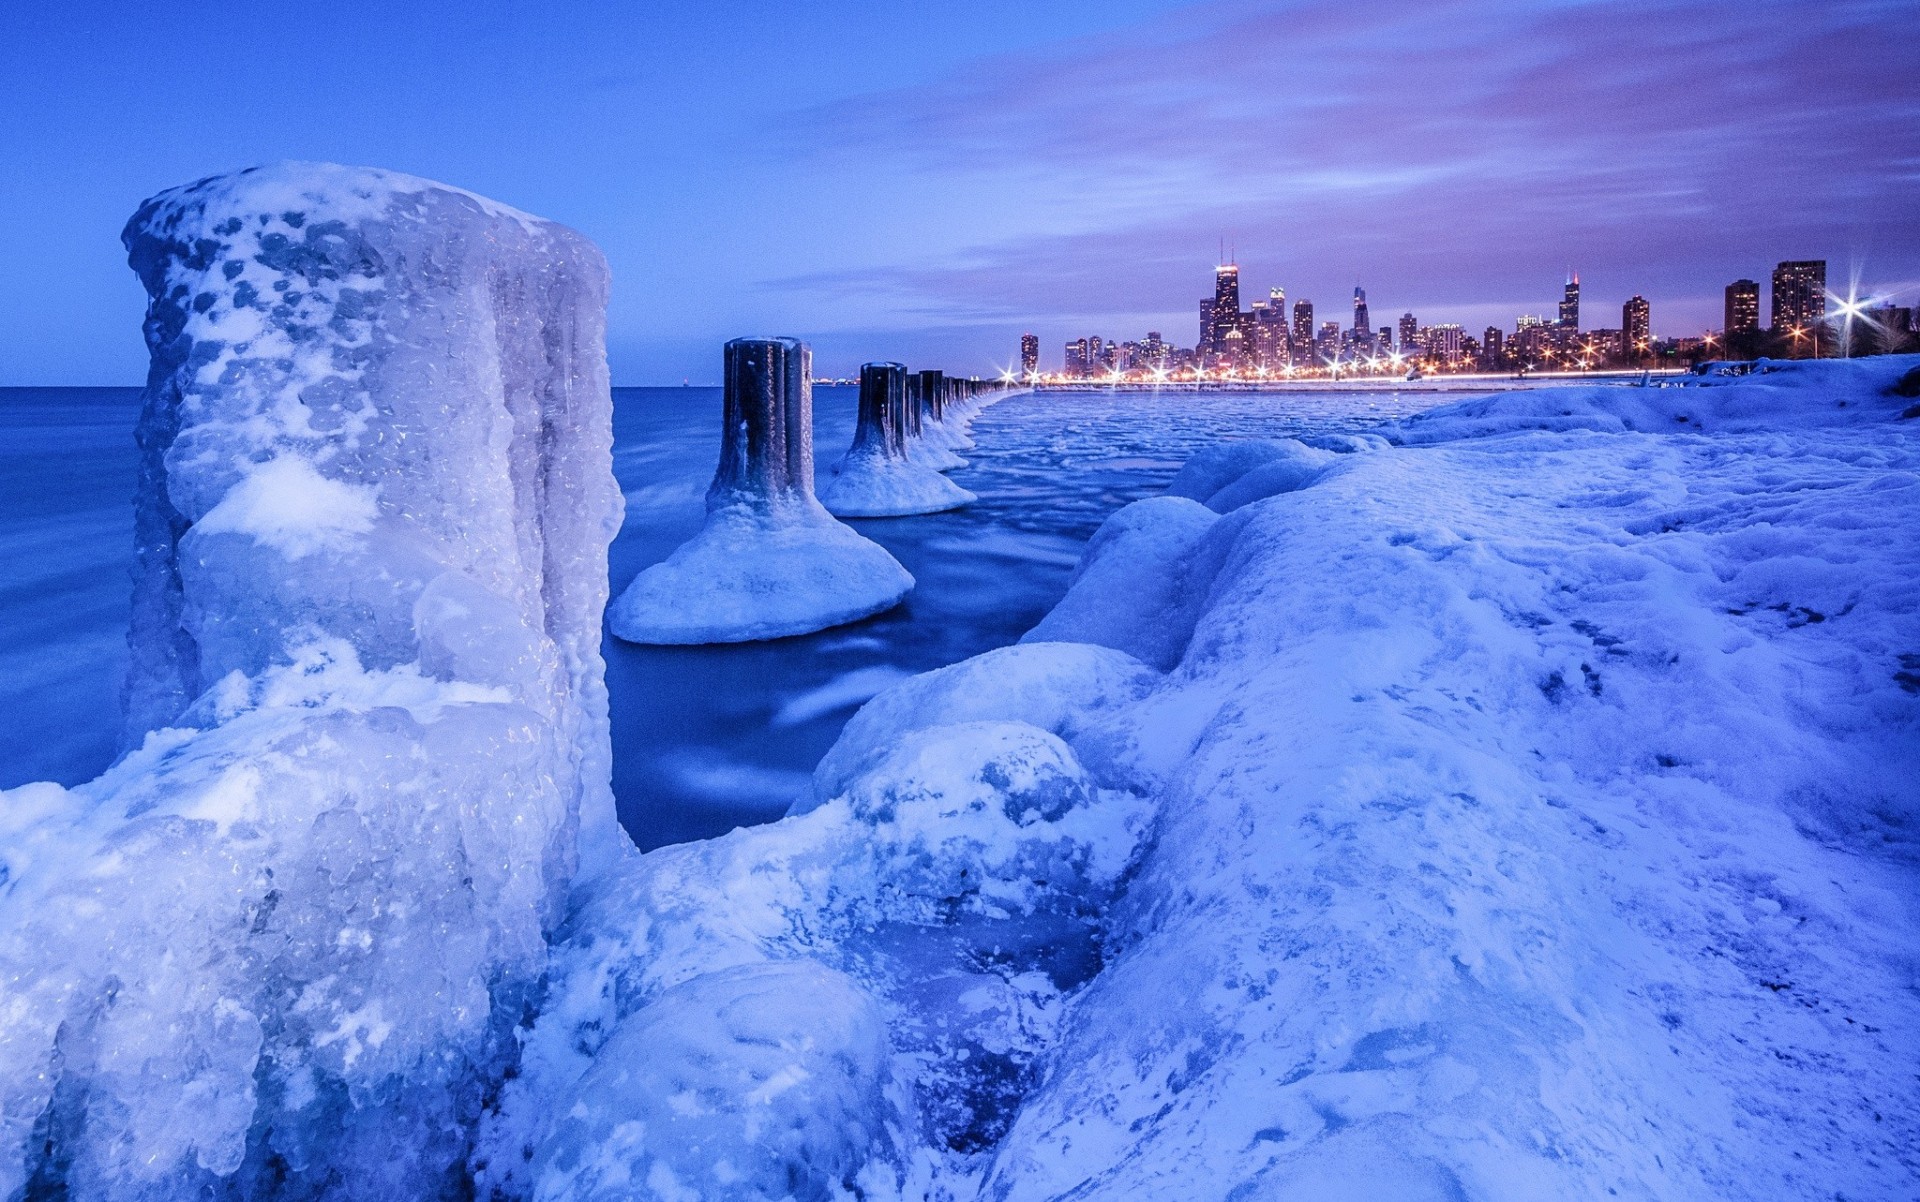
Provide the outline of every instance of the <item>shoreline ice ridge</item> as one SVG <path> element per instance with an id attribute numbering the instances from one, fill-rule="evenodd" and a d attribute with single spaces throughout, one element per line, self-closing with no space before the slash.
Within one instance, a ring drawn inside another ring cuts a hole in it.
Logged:
<path id="1" fill-rule="evenodd" d="M 1920 439 L 1889 387 L 1913 360 L 1799 364 L 1764 376 L 1657 390 L 1575 387 L 1465 400 L 1367 435 L 1225 444 L 1193 457 L 1167 495 L 1122 508 L 1092 541 L 1068 595 L 1028 641 L 896 684 L 860 710 L 816 772 L 814 793 L 783 822 L 648 854 L 590 882 L 553 964 L 556 987 L 488 1137 L 490 1181 L 546 1199 L 609 1199 L 640 1178 L 701 1196 L 778 1197 L 780 1187 L 722 1188 L 716 1163 L 913 1199 L 1363 1198 L 1904 1196 L 1916 1185 L 1909 988 L 1920 734 L 1912 637 L 1920 610 Z M 704 1050 L 705 1118 L 652 1117 L 658 1141 L 619 1142 L 624 1106 L 593 1055 L 752 965 L 820 964 L 863 1024 L 885 1025 L 895 1057 L 861 1071 L 845 1127 L 869 1138 L 777 1146 L 753 1132 L 795 1127 L 749 1100 L 768 1078 L 751 1050 L 773 1036 L 842 1047 L 847 1037 L 766 1014 Z"/>

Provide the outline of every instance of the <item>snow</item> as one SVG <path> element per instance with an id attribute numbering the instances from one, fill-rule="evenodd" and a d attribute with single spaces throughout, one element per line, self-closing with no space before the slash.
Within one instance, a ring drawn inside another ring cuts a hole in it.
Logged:
<path id="1" fill-rule="evenodd" d="M 1027 642 L 891 685 L 855 716 L 786 821 L 639 856 L 588 883 L 553 962 L 554 993 L 487 1135 L 487 1184 L 549 1198 L 584 1196 L 549 1159 L 541 1098 L 594 1096 L 570 1121 L 604 1132 L 659 1103 L 593 1091 L 606 1064 L 641 1057 L 636 1031 L 675 1015 L 674 991 L 761 965 L 819 965 L 844 1001 L 780 1016 L 780 1046 L 840 1045 L 847 1015 L 886 1027 L 890 1064 L 837 1078 L 912 1100 L 855 1109 L 856 1141 L 815 1131 L 776 1147 L 790 1165 L 835 1164 L 834 1189 L 911 1199 L 1728 1197 L 1908 1197 L 1916 1181 L 1911 937 L 1916 807 L 1920 449 L 1888 387 L 1910 361 L 1804 364 L 1669 389 L 1565 388 L 1461 402 L 1363 437 L 1222 447 L 1201 453 L 1168 495 L 1121 509 L 1091 543 L 1069 594 Z M 759 1086 L 801 1061 L 720 1046 L 698 1076 L 731 1107 L 702 1165 L 752 1163 L 775 1144 L 741 1126 Z M 597 1160 L 602 1180 L 639 1180 L 679 1137 L 635 1135 Z"/>
<path id="2" fill-rule="evenodd" d="M 834 519 L 813 493 L 811 362 L 809 349 L 792 339 L 738 339 L 728 344 L 721 461 L 707 498 L 707 522 L 695 537 L 633 579 L 607 613 L 608 628 L 620 639 L 647 644 L 695 644 L 767 640 L 813 632 L 868 617 L 897 605 L 913 587 L 913 577 L 881 547 Z"/>
<path id="3" fill-rule="evenodd" d="M 469 1124 L 515 1054 L 511 1030 L 537 993 L 576 864 L 616 853 L 599 644 L 607 544 L 618 524 L 602 326 L 608 274 L 596 249 L 571 232 L 423 180 L 334 165 L 283 164 L 190 184 L 150 200 L 126 227 L 129 258 L 151 295 L 147 333 L 154 361 L 143 414 L 128 754 L 101 778 L 72 789 L 34 784 L 5 794 L 0 947 L 0 1196 L 150 1197 L 301 1192 L 372 1198 L 430 1197 L 464 1174 Z"/>
<path id="4" fill-rule="evenodd" d="M 921 440 L 933 435 L 939 425 L 908 422 L 904 368 L 895 362 L 863 365 L 857 429 L 851 448 L 834 467 L 834 476 L 821 492 L 820 499 L 829 512 L 841 517 L 886 517 L 941 512 L 975 501 L 975 495 L 948 481 L 936 471 L 909 458 L 910 427 L 919 425 Z"/>
<path id="5" fill-rule="evenodd" d="M 289 165 L 189 185 L 144 206 L 126 240 L 152 299 L 128 755 L 96 781 L 0 794 L 0 1198 L 248 1196 L 1089 1201 L 1103 1199 L 1910 1198 L 1919 1184 L 1913 935 L 1920 758 L 1920 459 L 1909 359 L 1718 366 L 1677 386 L 1544 388 L 1463 401 L 1362 434 L 1205 447 L 1159 496 L 1119 509 L 1088 544 L 1066 598 L 1022 642 L 919 676 L 851 672 L 789 702 L 793 721 L 870 696 L 811 776 L 763 773 L 757 786 L 794 801 L 784 820 L 639 855 L 612 826 L 599 643 L 615 492 L 602 338 L 605 267 L 577 235 L 431 183 L 356 169 Z M 799 344 L 751 339 L 730 357 L 730 431 L 702 535 L 669 559 L 681 587 L 640 601 L 734 633 L 792 622 L 796 597 L 852 612 L 842 566 L 863 542 L 813 501 L 804 377 Z M 711 779 L 757 771 L 748 763 L 684 764 Z"/>

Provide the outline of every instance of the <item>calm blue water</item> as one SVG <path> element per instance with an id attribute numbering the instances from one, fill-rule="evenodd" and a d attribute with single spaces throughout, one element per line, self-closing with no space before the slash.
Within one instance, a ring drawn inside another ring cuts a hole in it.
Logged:
<path id="1" fill-rule="evenodd" d="M 710 835 L 782 814 L 857 705 L 890 681 L 1013 642 L 1058 599 L 1085 540 L 1114 508 L 1157 492 L 1193 449 L 1222 439 L 1365 427 L 1442 399 L 1414 394 L 1073 393 L 1019 397 L 988 409 L 973 426 L 978 448 L 951 477 L 982 500 L 956 513 L 852 523 L 891 551 L 919 581 L 906 605 L 857 625 L 781 642 L 706 648 L 639 648 L 609 640 L 606 648 L 613 715 L 615 786 L 623 822 L 644 848 Z M 73 784 L 98 774 L 115 755 L 119 679 L 124 670 L 138 389 L 0 389 L 0 708 L 0 788 L 43 778 Z M 705 488 L 718 455 L 718 389 L 615 389 L 615 471 L 629 503 L 626 522 L 610 553 L 614 591 L 699 529 Z M 816 456 L 824 471 L 851 441 L 855 392 L 825 387 L 816 392 Z"/>

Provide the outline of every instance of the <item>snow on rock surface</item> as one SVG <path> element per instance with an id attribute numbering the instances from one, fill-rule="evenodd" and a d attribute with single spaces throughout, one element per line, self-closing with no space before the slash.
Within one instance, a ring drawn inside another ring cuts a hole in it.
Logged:
<path id="1" fill-rule="evenodd" d="M 71 790 L 28 785 L 0 804 L 0 1198 L 431 1197 L 461 1189 L 473 1124 L 516 1053 L 512 1031 L 539 996 L 548 928 L 559 922 L 581 847 L 616 848 L 599 638 L 608 545 L 619 519 L 603 341 L 607 272 L 598 250 L 573 232 L 446 186 L 377 170 L 290 163 L 199 181 L 149 200 L 125 228 L 130 261 L 151 296 L 145 329 L 153 361 L 138 436 L 142 450 L 127 757 L 99 779 Z"/>
<path id="2" fill-rule="evenodd" d="M 820 501 L 830 513 L 844 517 L 887 517 L 939 512 L 963 506 L 977 498 L 934 470 L 912 462 L 908 456 L 904 366 L 893 363 L 863 364 L 857 429 L 852 447 L 834 468 L 834 477 L 820 492 Z"/>
<path id="3" fill-rule="evenodd" d="M 665 560 L 642 571 L 620 595 L 606 616 L 613 635 L 633 643 L 698 644 L 777 639 L 863 619 L 897 605 L 913 587 L 913 577 L 882 548 L 836 520 L 813 494 L 810 351 L 793 339 L 738 339 L 728 344 L 721 461 L 707 496 L 708 519 L 701 532 Z"/>

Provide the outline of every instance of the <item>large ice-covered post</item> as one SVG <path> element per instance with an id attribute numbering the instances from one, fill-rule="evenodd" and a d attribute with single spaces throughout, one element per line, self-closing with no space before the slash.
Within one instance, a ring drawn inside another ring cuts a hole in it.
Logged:
<path id="1" fill-rule="evenodd" d="M 539 994 L 548 932 L 561 918 L 580 843 L 615 851 L 599 620 L 621 500 L 611 474 L 611 401 L 603 349 L 607 267 L 579 234 L 449 187 L 393 173 L 320 164 L 285 164 L 202 180 L 148 200 L 122 236 L 149 298 L 145 330 L 152 360 L 142 417 L 128 755 L 102 778 L 70 791 L 35 785 L 6 798 L 12 874 L 0 906 L 0 1197 L 434 1197 L 465 1192 L 467 1131 L 518 1055 L 512 1031 Z"/>
<path id="2" fill-rule="evenodd" d="M 723 434 L 720 462 L 706 498 L 709 512 L 733 505 L 781 505 L 812 495 L 811 350 L 795 339 L 735 339 L 724 347 Z"/>
<path id="3" fill-rule="evenodd" d="M 884 549 L 836 521 L 813 494 L 810 351 L 794 339 L 747 338 L 730 341 L 725 348 L 722 449 L 719 466 L 707 496 L 708 520 L 700 533 L 663 561 L 642 571 L 608 610 L 608 626 L 619 639 L 646 644 L 696 644 L 763 640 L 807 633 L 867 617 L 896 605 L 913 586 L 913 578 Z"/>
<path id="4" fill-rule="evenodd" d="M 975 499 L 974 495 L 947 480 L 934 470 L 909 460 L 904 425 L 907 409 L 905 368 L 898 363 L 872 363 L 862 366 L 857 429 L 852 447 L 836 466 L 834 478 L 821 490 L 820 499 L 830 512 L 843 517 L 881 517 L 931 513 L 956 508 Z"/>
<path id="5" fill-rule="evenodd" d="M 921 392 L 926 409 L 926 417 L 936 424 L 943 420 L 946 395 L 946 381 L 943 371 L 936 369 L 927 369 L 920 372 Z"/>

